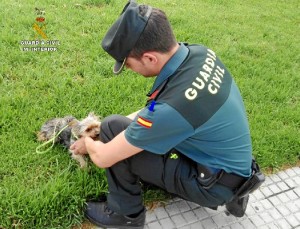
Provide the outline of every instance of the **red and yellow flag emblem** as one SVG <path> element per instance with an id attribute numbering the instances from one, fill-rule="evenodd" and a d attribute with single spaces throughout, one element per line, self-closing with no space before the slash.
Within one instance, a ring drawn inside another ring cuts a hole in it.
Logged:
<path id="1" fill-rule="evenodd" d="M 141 125 L 142 126 L 146 127 L 147 128 L 151 128 L 152 126 L 152 122 L 139 116 L 137 120 L 137 123 Z"/>

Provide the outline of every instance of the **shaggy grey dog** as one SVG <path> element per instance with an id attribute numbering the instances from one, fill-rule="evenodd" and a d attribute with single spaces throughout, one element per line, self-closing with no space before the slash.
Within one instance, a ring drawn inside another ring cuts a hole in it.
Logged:
<path id="1" fill-rule="evenodd" d="M 81 167 L 86 167 L 87 165 L 83 155 L 77 155 L 72 152 L 69 148 L 78 138 L 88 136 L 95 140 L 99 140 L 100 128 L 101 123 L 99 117 L 92 113 L 90 113 L 87 117 L 80 121 L 79 121 L 74 117 L 69 115 L 62 118 L 56 118 L 49 120 L 44 124 L 42 126 L 40 130 L 37 134 L 38 141 L 46 142 L 52 139 L 54 143 L 58 143 L 62 145 L 69 150 L 71 157 L 79 162 Z"/>

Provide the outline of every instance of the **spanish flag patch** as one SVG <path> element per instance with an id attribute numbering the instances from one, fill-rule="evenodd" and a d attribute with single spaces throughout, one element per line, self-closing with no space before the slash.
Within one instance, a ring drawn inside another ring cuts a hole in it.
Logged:
<path id="1" fill-rule="evenodd" d="M 141 125 L 142 126 L 146 127 L 147 128 L 151 128 L 152 126 L 152 122 L 139 116 L 137 120 L 137 123 Z"/>

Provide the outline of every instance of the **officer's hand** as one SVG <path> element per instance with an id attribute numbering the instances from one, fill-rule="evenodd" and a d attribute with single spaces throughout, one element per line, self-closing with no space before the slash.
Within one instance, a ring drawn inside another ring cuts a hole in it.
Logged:
<path id="1" fill-rule="evenodd" d="M 82 137 L 76 141 L 70 146 L 70 150 L 76 154 L 82 154 L 80 155 L 87 154 L 87 151 L 85 141 L 85 137 Z"/>

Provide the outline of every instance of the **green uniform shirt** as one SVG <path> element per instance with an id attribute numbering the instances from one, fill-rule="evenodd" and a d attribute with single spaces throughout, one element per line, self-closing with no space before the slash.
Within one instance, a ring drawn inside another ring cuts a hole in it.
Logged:
<path id="1" fill-rule="evenodd" d="M 213 51 L 201 45 L 192 45 L 180 44 L 180 47 L 158 75 L 149 96 L 154 98 L 158 88 L 166 82 L 164 88 L 159 90 L 159 96 L 144 108 L 126 130 L 125 135 L 126 139 L 133 145 L 157 154 L 164 154 L 173 148 L 195 161 L 214 169 L 223 169 L 229 173 L 234 173 L 245 177 L 250 176 L 252 155 L 251 138 L 246 113 L 240 93 L 231 75 Z"/>

